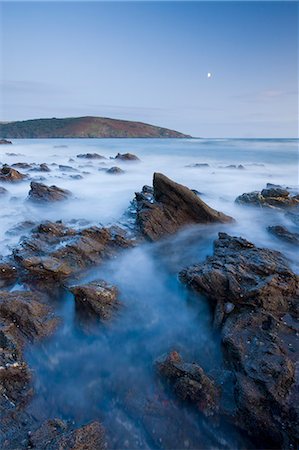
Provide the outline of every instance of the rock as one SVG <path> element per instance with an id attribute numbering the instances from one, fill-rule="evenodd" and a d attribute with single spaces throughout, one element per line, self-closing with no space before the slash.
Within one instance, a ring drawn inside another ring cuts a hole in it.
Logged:
<path id="1" fill-rule="evenodd" d="M 213 415 L 218 410 L 218 406 L 220 394 L 220 390 L 215 384 L 213 380 L 207 376 L 201 367 L 194 363 L 184 363 L 179 354 L 175 350 L 168 355 L 164 355 L 156 360 L 156 366 L 158 373 L 170 383 L 178 397 L 185 401 L 189 401 L 197 406 L 199 410 L 207 416 Z"/>
<path id="2" fill-rule="evenodd" d="M 285 215 L 285 217 L 291 221 L 291 222 L 299 227 L 299 212 L 297 209 L 296 212 L 287 212 Z"/>
<path id="3" fill-rule="evenodd" d="M 225 168 L 230 169 L 235 169 L 244 170 L 245 168 L 244 166 L 240 164 L 239 165 L 235 165 L 233 164 L 231 165 L 225 166 Z"/>
<path id="4" fill-rule="evenodd" d="M 7 188 L 6 190 L 5 188 L 0 186 L 0 196 L 4 196 L 8 194 Z"/>
<path id="5" fill-rule="evenodd" d="M 63 171 L 74 172 L 78 172 L 78 170 L 70 166 L 64 165 L 59 165 L 59 170 Z"/>
<path id="6" fill-rule="evenodd" d="M 28 176 L 24 174 L 23 174 L 16 170 L 8 166 L 3 166 L 0 171 L 0 181 L 9 182 L 17 182 L 22 180 Z"/>
<path id="7" fill-rule="evenodd" d="M 261 192 L 255 191 L 249 193 L 245 193 L 241 195 L 236 198 L 235 202 L 242 205 L 249 205 L 263 207 L 281 209 L 299 206 L 299 199 L 296 198 L 296 196 L 291 196 L 288 190 L 276 185 L 272 185 L 268 183 L 267 188 L 262 190 Z"/>
<path id="8" fill-rule="evenodd" d="M 25 162 L 22 163 L 22 162 L 18 163 L 15 163 L 10 166 L 13 167 L 14 167 L 22 169 L 30 169 L 32 167 L 31 164 L 29 164 Z"/>
<path id="9" fill-rule="evenodd" d="M 140 161 L 140 160 L 136 155 L 129 153 L 122 154 L 118 153 L 114 158 L 123 161 Z"/>
<path id="10" fill-rule="evenodd" d="M 58 187 L 54 185 L 52 186 L 48 186 L 44 184 L 35 182 L 31 182 L 30 185 L 31 188 L 28 195 L 29 200 L 36 202 L 51 202 L 62 201 L 67 199 L 71 196 L 71 192 Z"/>
<path id="11" fill-rule="evenodd" d="M 186 187 L 171 180 L 164 175 L 159 173 L 155 173 L 153 181 L 153 194 L 144 192 L 136 194 L 137 208 L 137 224 L 145 237 L 152 241 L 156 241 L 162 237 L 176 233 L 180 229 L 185 226 L 194 224 L 225 223 L 233 222 L 232 218 L 211 208 L 199 198 L 196 194 Z"/>
<path id="12" fill-rule="evenodd" d="M 114 166 L 115 167 L 112 167 L 106 170 L 106 173 L 111 174 L 121 174 L 125 173 L 125 171 L 118 167 Z"/>
<path id="13" fill-rule="evenodd" d="M 116 287 L 109 284 L 102 280 L 97 280 L 84 285 L 74 286 L 69 289 L 74 295 L 77 311 L 88 316 L 95 316 L 102 320 L 110 319 L 114 312 L 119 307 L 118 296 L 118 291 Z"/>
<path id="14" fill-rule="evenodd" d="M 63 286 L 70 277 L 79 276 L 83 270 L 96 264 L 100 264 L 105 258 L 112 258 L 120 249 L 132 247 L 133 243 L 123 233 L 116 228 L 115 229 L 92 227 L 83 229 L 78 231 L 67 227 L 61 223 L 44 222 L 33 230 L 31 234 L 23 239 L 13 253 L 16 262 L 23 274 L 23 280 L 41 290 L 52 291 L 57 287 Z"/>
<path id="15" fill-rule="evenodd" d="M 267 228 L 269 232 L 277 237 L 282 240 L 295 245 L 299 245 L 299 233 L 293 233 L 289 231 L 286 227 L 278 225 L 274 226 L 270 226 Z"/>
<path id="16" fill-rule="evenodd" d="M 92 159 L 106 159 L 105 157 L 97 153 L 88 153 L 84 154 L 79 154 L 78 153 L 77 158 Z"/>
<path id="17" fill-rule="evenodd" d="M 191 164 L 184 167 L 193 168 L 206 168 L 211 166 L 207 163 L 194 163 L 196 164 Z"/>
<path id="18" fill-rule="evenodd" d="M 70 178 L 77 180 L 79 180 L 83 179 L 83 176 L 79 174 L 75 174 L 77 175 L 70 175 Z"/>
<path id="19" fill-rule="evenodd" d="M 7 235 L 18 235 L 24 232 L 31 230 L 36 224 L 35 222 L 28 220 L 21 222 L 12 227 L 8 230 L 6 232 Z"/>
<path id="20" fill-rule="evenodd" d="M 0 139 L 0 145 L 3 145 L 12 144 L 12 142 L 8 140 L 4 139 Z"/>
<path id="21" fill-rule="evenodd" d="M 221 330 L 225 362 L 234 372 L 236 379 L 234 394 L 236 402 L 236 413 L 231 419 L 234 423 L 248 432 L 263 448 L 285 448 L 295 444 L 298 434 L 296 423 L 299 413 L 295 393 L 295 356 L 293 352 L 296 345 L 296 330 L 293 324 L 297 314 L 299 286 L 299 277 L 293 273 L 282 254 L 275 251 L 255 247 L 252 243 L 241 238 L 228 236 L 224 233 L 219 233 L 219 238 L 214 245 L 214 255 L 207 258 L 205 262 L 190 267 L 180 272 L 180 279 L 197 292 L 205 295 L 214 307 L 214 322 Z"/>
<path id="22" fill-rule="evenodd" d="M 37 166 L 30 169 L 31 172 L 50 172 L 51 170 L 46 163 L 41 163 L 43 164 L 37 165 Z"/>
<path id="23" fill-rule="evenodd" d="M 98 421 L 94 421 L 77 429 L 72 429 L 69 423 L 60 419 L 52 419 L 45 422 L 29 436 L 28 443 L 28 448 L 33 448 L 47 450 L 104 450 L 105 446 L 105 434 L 104 429 Z"/>
<path id="24" fill-rule="evenodd" d="M 18 276 L 16 268 L 13 264 L 10 264 L 6 262 L 0 262 L 0 288 L 7 287 L 13 285 L 16 281 Z"/>

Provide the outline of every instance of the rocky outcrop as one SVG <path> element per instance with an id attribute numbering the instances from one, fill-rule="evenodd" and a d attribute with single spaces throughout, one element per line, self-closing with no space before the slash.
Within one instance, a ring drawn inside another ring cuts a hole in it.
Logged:
<path id="1" fill-rule="evenodd" d="M 118 153 L 115 157 L 115 159 L 123 161 L 140 161 L 140 160 L 136 155 L 129 153 L 122 154 Z"/>
<path id="2" fill-rule="evenodd" d="M 214 307 L 214 322 L 221 330 L 225 361 L 235 375 L 236 379 L 234 394 L 236 405 L 236 414 L 231 420 L 259 440 L 259 444 L 268 448 L 287 447 L 294 444 L 298 436 L 297 420 L 299 416 L 297 408 L 298 402 L 295 397 L 295 366 L 296 326 L 294 318 L 298 308 L 299 278 L 291 270 L 286 259 L 279 252 L 255 247 L 252 243 L 244 239 L 221 233 L 214 246 L 214 255 L 207 258 L 204 263 L 192 266 L 180 272 L 180 279 L 195 291 L 206 296 Z"/>
<path id="3" fill-rule="evenodd" d="M 126 172 L 120 168 L 116 166 L 114 166 L 112 167 L 108 169 L 107 169 L 106 173 L 111 174 L 122 174 Z"/>
<path id="4" fill-rule="evenodd" d="M 299 199 L 298 195 L 291 195 L 290 191 L 277 185 L 273 185 L 268 182 L 267 188 L 262 190 L 261 192 L 255 191 L 249 193 L 245 193 L 237 197 L 235 201 L 241 205 L 248 205 L 261 207 L 266 208 L 282 209 L 299 206 Z"/>
<path id="5" fill-rule="evenodd" d="M 16 170 L 6 165 L 2 167 L 0 171 L 0 181 L 3 182 L 17 182 L 21 181 L 27 177 L 27 175 L 23 174 Z"/>
<path id="6" fill-rule="evenodd" d="M 284 241 L 297 246 L 299 245 L 299 233 L 294 233 L 290 231 L 285 227 L 280 225 L 275 225 L 277 226 L 270 226 L 267 228 L 269 232 L 278 238 Z"/>
<path id="7" fill-rule="evenodd" d="M 164 236 L 170 235 L 175 233 L 184 226 L 197 224 L 226 223 L 234 222 L 232 218 L 211 208 L 204 202 L 192 191 L 186 187 L 171 180 L 163 174 L 155 173 L 153 180 L 153 189 L 144 187 L 141 193 L 136 193 L 137 211 L 137 223 L 143 235 L 151 241 L 155 241 Z"/>
<path id="8" fill-rule="evenodd" d="M 87 316 L 96 317 L 102 320 L 110 319 L 113 314 L 119 307 L 118 296 L 118 292 L 117 288 L 102 280 L 97 280 L 84 285 L 74 286 L 69 289 L 74 295 L 77 313 L 82 313 Z"/>
<path id="9" fill-rule="evenodd" d="M 218 409 L 220 390 L 215 384 L 214 380 L 207 376 L 201 367 L 194 363 L 185 363 L 182 359 L 178 352 L 174 351 L 169 354 L 162 356 L 156 360 L 156 368 L 159 374 L 168 381 L 179 398 L 185 401 L 189 401 L 197 406 L 199 410 L 207 416 L 213 415 Z"/>
<path id="10" fill-rule="evenodd" d="M 78 153 L 77 158 L 88 159 L 106 159 L 105 157 L 97 153 L 88 153 L 84 154 L 79 154 Z"/>
<path id="11" fill-rule="evenodd" d="M 71 196 L 71 192 L 67 190 L 58 187 L 54 185 L 52 186 L 48 186 L 44 184 L 35 182 L 31 182 L 30 185 L 31 188 L 28 195 L 29 200 L 39 203 L 45 203 L 61 201 L 67 200 Z"/>
<path id="12" fill-rule="evenodd" d="M 54 292 L 55 288 L 64 285 L 68 279 L 80 275 L 84 269 L 96 264 L 99 264 L 106 258 L 114 257 L 119 250 L 130 247 L 134 244 L 124 235 L 123 231 L 116 227 L 112 228 L 103 228 L 93 227 L 87 228 L 77 231 L 60 223 L 45 222 L 36 227 L 29 236 L 23 239 L 13 253 L 16 262 L 24 280 L 37 288 Z"/>
<path id="13" fill-rule="evenodd" d="M 105 434 L 104 429 L 98 421 L 94 421 L 77 429 L 73 429 L 69 423 L 60 419 L 52 419 L 45 422 L 36 430 L 30 434 L 28 441 L 28 448 L 48 450 L 104 450 L 105 446 Z"/>

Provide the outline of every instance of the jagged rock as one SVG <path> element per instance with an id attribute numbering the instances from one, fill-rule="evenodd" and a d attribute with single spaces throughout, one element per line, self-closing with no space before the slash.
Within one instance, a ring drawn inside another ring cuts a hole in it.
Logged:
<path id="1" fill-rule="evenodd" d="M 281 187 L 282 186 L 273 185 L 268 183 L 267 188 L 262 190 L 261 192 L 255 191 L 249 193 L 245 193 L 241 195 L 236 198 L 235 202 L 242 205 L 249 205 L 262 207 L 283 209 L 286 208 L 299 206 L 299 200 L 296 195 L 292 196 L 288 190 Z"/>
<path id="2" fill-rule="evenodd" d="M 295 245 L 299 245 L 299 233 L 293 233 L 286 228 L 286 227 L 278 225 L 274 226 L 270 226 L 267 228 L 269 232 L 277 237 L 282 240 Z"/>
<path id="3" fill-rule="evenodd" d="M 79 154 L 78 153 L 77 158 L 92 159 L 106 159 L 105 157 L 97 153 L 88 153 L 84 154 Z"/>
<path id="4" fill-rule="evenodd" d="M 58 187 L 54 185 L 52 186 L 48 186 L 44 184 L 35 182 L 31 182 L 30 185 L 31 188 L 28 195 L 29 200 L 36 202 L 51 202 L 62 201 L 67 199 L 71 196 L 71 192 L 67 190 Z"/>
<path id="5" fill-rule="evenodd" d="M 176 233 L 179 229 L 185 226 L 194 224 L 225 223 L 233 222 L 232 218 L 211 208 L 194 193 L 190 189 L 171 180 L 164 175 L 156 172 L 153 179 L 153 194 L 144 190 L 140 193 L 136 193 L 137 209 L 137 224 L 145 237 L 154 242 L 164 236 Z"/>
<path id="6" fill-rule="evenodd" d="M 118 291 L 116 287 L 109 284 L 102 280 L 97 280 L 84 285 L 74 286 L 69 289 L 74 295 L 77 311 L 88 316 L 95 316 L 102 320 L 110 319 L 114 312 L 119 308 L 118 295 Z"/>
<path id="7" fill-rule="evenodd" d="M 214 307 L 214 320 L 218 326 L 222 325 L 221 333 L 225 360 L 234 372 L 237 380 L 235 387 L 236 415 L 232 418 L 237 425 L 249 432 L 252 437 L 259 440 L 259 444 L 269 448 L 287 447 L 294 444 L 299 435 L 296 423 L 298 418 L 297 401 L 295 397 L 295 365 L 296 331 L 294 318 L 297 314 L 299 286 L 299 277 L 293 273 L 282 254 L 271 250 L 258 248 L 244 239 L 230 236 L 224 233 L 219 233 L 219 238 L 214 245 L 214 255 L 207 258 L 205 262 L 190 267 L 180 273 L 181 280 L 195 290 L 209 299 Z"/>
<path id="8" fill-rule="evenodd" d="M 3 145 L 12 144 L 12 142 L 8 140 L 4 139 L 0 139 L 0 145 Z"/>
<path id="9" fill-rule="evenodd" d="M 136 155 L 129 153 L 122 154 L 118 153 L 114 158 L 123 161 L 140 161 L 140 160 Z"/>
<path id="10" fill-rule="evenodd" d="M 125 173 L 125 171 L 118 167 L 115 166 L 110 168 L 106 171 L 106 173 L 111 174 L 121 174 Z"/>
<path id="11" fill-rule="evenodd" d="M 185 363 L 177 352 L 173 350 L 170 354 L 161 356 L 160 358 L 156 360 L 156 367 L 160 375 L 169 382 L 180 399 L 189 401 L 197 406 L 201 412 L 208 416 L 213 415 L 218 409 L 220 391 L 213 380 L 207 376 L 201 367 L 194 363 Z"/>
<path id="12" fill-rule="evenodd" d="M 72 429 L 69 423 L 60 419 L 50 419 L 45 422 L 36 430 L 30 434 L 28 441 L 28 448 L 33 448 L 47 450 L 104 450 L 105 446 L 105 434 L 104 429 L 98 421 L 94 421 L 77 429 Z"/>
<path id="13" fill-rule="evenodd" d="M 24 174 L 23 174 L 16 170 L 6 165 L 2 167 L 0 171 L 0 181 L 9 182 L 17 182 L 22 180 L 26 178 L 28 176 Z"/>

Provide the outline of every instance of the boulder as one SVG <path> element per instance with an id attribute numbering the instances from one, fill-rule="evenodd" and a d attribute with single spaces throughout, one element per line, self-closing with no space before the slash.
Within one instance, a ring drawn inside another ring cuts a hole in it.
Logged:
<path id="1" fill-rule="evenodd" d="M 12 144 L 12 142 L 8 140 L 4 139 L 0 139 L 0 145 L 5 145 Z"/>
<path id="2" fill-rule="evenodd" d="M 59 165 L 58 168 L 59 166 L 59 170 L 63 171 L 72 172 L 78 172 L 78 170 L 70 166 L 66 165 Z"/>
<path id="3" fill-rule="evenodd" d="M 77 158 L 90 159 L 106 159 L 105 157 L 97 153 L 88 153 L 84 154 L 79 154 L 78 153 Z"/>
<path id="4" fill-rule="evenodd" d="M 145 237 L 153 242 L 164 236 L 170 235 L 175 233 L 184 226 L 197 224 L 226 223 L 234 222 L 232 218 L 211 208 L 194 193 L 190 189 L 171 180 L 164 175 L 156 172 L 153 179 L 153 191 L 145 191 L 145 187 L 141 193 L 136 193 L 137 211 L 137 224 Z"/>
<path id="5" fill-rule="evenodd" d="M 97 280 L 84 285 L 74 286 L 69 289 L 74 295 L 76 305 L 76 309 L 78 312 L 88 316 L 95 316 L 101 320 L 105 320 L 110 319 L 113 314 L 119 307 L 118 296 L 118 291 L 116 287 L 109 284 L 102 280 Z"/>
<path id="6" fill-rule="evenodd" d="M 21 181 L 27 177 L 27 175 L 23 174 L 16 170 L 6 165 L 2 167 L 0 171 L 0 181 L 9 182 L 17 182 Z"/>
<path id="7" fill-rule="evenodd" d="M 297 246 L 299 245 L 299 233 L 294 233 L 290 231 L 285 227 L 283 226 L 277 225 L 275 226 L 270 226 L 267 228 L 269 232 L 278 238 L 284 241 Z"/>
<path id="8" fill-rule="evenodd" d="M 29 169 L 33 166 L 31 164 L 24 162 L 18 162 L 20 163 L 15 163 L 10 166 L 12 167 L 22 169 Z"/>
<path id="9" fill-rule="evenodd" d="M 30 171 L 39 172 L 50 172 L 51 170 L 46 163 L 43 163 L 41 164 L 36 167 L 31 168 Z"/>
<path id="10" fill-rule="evenodd" d="M 195 291 L 206 296 L 214 308 L 214 320 L 221 332 L 225 363 L 234 371 L 236 379 L 234 394 L 236 405 L 236 414 L 231 418 L 235 424 L 247 431 L 264 448 L 284 448 L 295 444 L 298 434 L 297 421 L 299 412 L 296 408 L 298 404 L 295 395 L 295 369 L 296 327 L 295 319 L 297 315 L 299 286 L 299 278 L 291 269 L 281 253 L 266 249 L 258 248 L 252 243 L 242 238 L 229 236 L 224 233 L 219 233 L 219 238 L 214 245 L 214 255 L 207 258 L 205 262 L 191 266 L 180 273 L 180 279 Z"/>
<path id="11" fill-rule="evenodd" d="M 66 200 L 71 196 L 71 192 L 67 190 L 58 187 L 54 185 L 52 186 L 48 186 L 44 184 L 35 182 L 31 182 L 30 185 L 31 188 L 28 195 L 29 200 L 40 203 L 44 203 L 61 201 Z"/>
<path id="12" fill-rule="evenodd" d="M 212 379 L 206 375 L 203 369 L 195 363 L 185 363 L 182 359 L 178 352 L 174 351 L 169 354 L 162 356 L 156 360 L 156 368 L 160 376 L 166 379 L 171 385 L 175 393 L 181 399 L 195 404 L 202 413 L 207 416 L 213 415 L 218 410 L 218 406 L 220 394 L 220 390 Z"/>
<path id="13" fill-rule="evenodd" d="M 255 191 L 249 193 L 245 193 L 241 195 L 236 198 L 235 202 L 241 205 L 248 205 L 257 206 L 265 208 L 283 209 L 293 207 L 299 206 L 299 199 L 296 195 L 292 195 L 288 190 L 281 187 L 282 186 L 274 185 L 267 183 L 267 188 L 262 190 L 261 192 Z"/>
<path id="14" fill-rule="evenodd" d="M 136 155 L 129 153 L 122 154 L 118 153 L 115 157 L 115 159 L 123 161 L 140 161 L 140 160 Z"/>
<path id="15" fill-rule="evenodd" d="M 126 172 L 120 168 L 116 166 L 115 166 L 113 167 L 112 167 L 106 170 L 106 173 L 111 174 L 122 174 Z"/>

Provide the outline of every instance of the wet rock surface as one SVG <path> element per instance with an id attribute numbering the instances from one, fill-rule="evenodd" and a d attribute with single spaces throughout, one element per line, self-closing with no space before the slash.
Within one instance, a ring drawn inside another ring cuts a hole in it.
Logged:
<path id="1" fill-rule="evenodd" d="M 164 175 L 156 172 L 153 179 L 153 189 L 144 187 L 141 193 L 136 193 L 137 211 L 137 223 L 143 235 L 148 239 L 152 241 L 156 241 L 162 237 L 176 233 L 181 228 L 188 225 L 216 223 L 228 223 L 233 222 L 232 218 L 211 208 L 194 193 L 190 189 L 171 180 Z"/>
<path id="2" fill-rule="evenodd" d="M 284 241 L 297 246 L 299 245 L 299 233 L 292 232 L 285 227 L 280 225 L 275 225 L 277 226 L 270 226 L 267 228 L 269 232 L 278 238 Z"/>
<path id="3" fill-rule="evenodd" d="M 299 200 L 298 195 L 292 195 L 290 191 L 280 186 L 267 183 L 267 188 L 260 191 L 254 191 L 249 193 L 245 193 L 237 197 L 235 201 L 241 205 L 248 205 L 261 207 L 265 208 L 280 209 L 299 207 Z"/>
<path id="4" fill-rule="evenodd" d="M 7 287 L 12 285 L 16 282 L 17 278 L 17 271 L 15 266 L 13 263 L 9 263 L 4 261 L 0 261 L 0 288 Z"/>
<path id="5" fill-rule="evenodd" d="M 115 157 L 115 159 L 123 161 L 140 161 L 140 159 L 135 155 L 130 153 L 126 153 L 124 154 L 118 153 Z"/>
<path id="6" fill-rule="evenodd" d="M 181 280 L 197 292 L 206 296 L 214 307 L 214 322 L 221 330 L 223 348 L 225 360 L 229 368 L 233 370 L 236 377 L 234 392 L 236 407 L 236 412 L 232 420 L 268 449 L 293 446 L 298 438 L 297 420 L 299 415 L 297 409 L 295 369 L 296 328 L 295 321 L 298 306 L 299 278 L 291 270 L 286 259 L 279 252 L 258 248 L 244 239 L 221 233 L 214 246 L 214 255 L 207 258 L 205 262 L 183 270 L 180 274 Z"/>
<path id="7" fill-rule="evenodd" d="M 34 202 L 41 203 L 45 203 L 61 201 L 67 200 L 71 195 L 70 191 L 60 188 L 54 185 L 52 186 L 48 186 L 44 184 L 35 182 L 31 182 L 30 186 L 31 188 L 28 194 L 29 200 Z"/>
<path id="8" fill-rule="evenodd" d="M 27 177 L 25 174 L 23 174 L 16 170 L 6 165 L 2 167 L 0 171 L 0 181 L 3 182 L 17 182 L 21 181 Z"/>
<path id="9" fill-rule="evenodd" d="M 84 285 L 74 286 L 69 289 L 74 295 L 77 313 L 82 314 L 85 316 L 97 317 L 101 320 L 106 320 L 111 318 L 114 312 L 118 309 L 120 304 L 118 300 L 118 292 L 117 288 L 102 280 L 97 280 Z"/>

